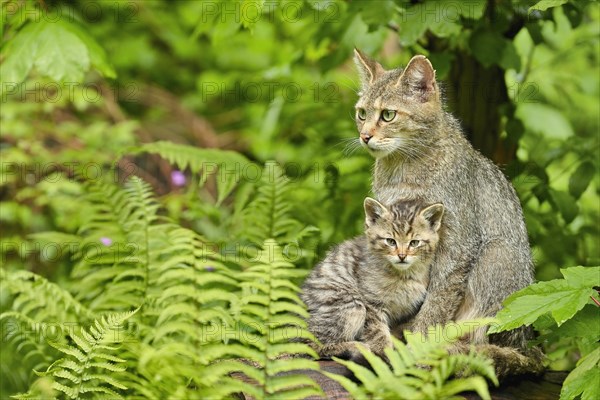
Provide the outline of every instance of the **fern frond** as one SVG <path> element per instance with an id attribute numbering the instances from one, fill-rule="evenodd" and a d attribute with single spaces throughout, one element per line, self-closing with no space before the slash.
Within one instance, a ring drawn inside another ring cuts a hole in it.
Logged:
<path id="1" fill-rule="evenodd" d="M 439 326 L 431 328 L 426 336 L 417 333 L 405 332 L 406 344 L 393 338 L 394 348 L 388 348 L 385 352 L 389 364 L 360 345 L 359 350 L 371 366 L 371 370 L 351 361 L 336 360 L 347 367 L 364 386 L 359 386 L 345 377 L 329 373 L 325 374 L 338 382 L 355 397 L 371 397 L 387 399 L 403 398 L 424 399 L 450 398 L 466 391 L 475 391 L 484 399 L 490 399 L 486 378 L 497 384 L 492 361 L 473 351 L 468 354 L 449 354 L 448 349 L 463 334 L 473 329 L 473 325 L 480 326 L 491 321 L 481 319 L 476 325 L 469 321 L 452 324 L 452 328 Z"/>
<path id="2" fill-rule="evenodd" d="M 247 173 L 246 170 L 251 163 L 248 159 L 241 154 L 237 152 L 218 149 L 212 149 L 200 148 L 178 144 L 166 141 L 159 141 L 145 144 L 138 148 L 131 150 L 135 153 L 147 152 L 159 155 L 182 170 L 189 167 L 192 172 L 197 174 L 202 173 L 201 182 L 205 182 L 210 174 L 218 173 L 218 176 L 216 180 L 218 193 L 217 204 L 220 204 L 231 192 Z"/>
<path id="3" fill-rule="evenodd" d="M 306 314 L 306 309 L 298 295 L 299 288 L 280 278 L 288 276 L 287 271 L 294 270 L 296 275 L 301 271 L 285 260 L 276 241 L 271 239 L 264 242 L 255 262 L 240 275 L 242 293 L 241 304 L 242 322 L 240 328 L 256 334 L 256 336 L 240 335 L 240 341 L 248 347 L 253 347 L 265 353 L 266 358 L 250 358 L 259 365 L 263 375 L 262 379 L 257 379 L 260 391 L 260 398 L 295 398 L 301 396 L 322 395 L 320 387 L 306 375 L 293 372 L 303 369 L 318 370 L 318 363 L 304 358 L 289 358 L 289 354 L 317 356 L 307 343 L 297 342 L 299 338 L 315 340 L 314 336 L 308 332 L 306 323 L 302 316 Z M 260 341 L 255 338 L 265 338 Z"/>
<path id="4" fill-rule="evenodd" d="M 79 334 L 72 332 L 68 335 L 74 344 L 50 342 L 50 345 L 66 356 L 51 364 L 43 375 L 53 377 L 53 388 L 71 398 L 79 398 L 82 394 L 92 392 L 106 394 L 114 398 L 121 398 L 119 391 L 127 389 L 118 379 L 118 373 L 125 371 L 124 360 L 111 354 L 116 352 L 117 347 L 107 345 L 114 343 L 119 343 L 123 341 L 123 323 L 139 310 L 115 314 L 111 314 L 96 321 L 87 330 L 81 329 Z"/>
<path id="5" fill-rule="evenodd" d="M 14 297 L 12 304 L 12 310 L 22 314 L 38 322 L 59 322 L 86 319 L 93 319 L 93 313 L 85 306 L 74 298 L 69 291 L 39 275 L 28 271 L 21 270 L 8 272 L 0 267 L 0 275 L 1 285 L 4 293 L 8 293 Z"/>
<path id="6" fill-rule="evenodd" d="M 20 365 L 29 367 L 29 374 L 31 370 L 47 368 L 50 364 L 55 356 L 45 341 L 46 336 L 60 334 L 60 328 L 65 326 L 58 324 L 46 324 L 42 322 L 38 322 L 19 312 L 11 311 L 0 314 L 0 322 L 2 326 L 3 337 L 1 338 L 4 343 L 13 347 L 19 355 Z"/>
<path id="7" fill-rule="evenodd" d="M 241 235 L 256 246 L 260 248 L 265 240 L 272 238 L 281 244 L 296 243 L 301 243 L 305 240 L 318 236 L 318 229 L 312 226 L 306 227 L 293 217 L 293 209 L 290 197 L 290 191 L 294 189 L 289 180 L 277 163 L 271 161 L 265 164 L 256 195 L 242 213 Z M 296 254 L 295 257 L 301 258 L 308 254 Z"/>
<path id="8" fill-rule="evenodd" d="M 159 219 L 157 215 L 158 205 L 154 199 L 151 188 L 148 184 L 136 177 L 131 177 L 122 189 L 108 183 L 94 182 L 89 184 L 87 200 L 90 204 L 91 213 L 88 220 L 83 223 L 79 231 L 82 236 L 82 249 L 76 256 L 78 260 L 71 276 L 79 282 L 76 287 L 78 298 L 90 304 L 90 308 L 97 310 L 121 310 L 137 307 L 145 301 L 147 295 L 149 267 L 151 260 L 149 252 L 155 241 L 160 240 L 161 228 L 154 225 Z"/>

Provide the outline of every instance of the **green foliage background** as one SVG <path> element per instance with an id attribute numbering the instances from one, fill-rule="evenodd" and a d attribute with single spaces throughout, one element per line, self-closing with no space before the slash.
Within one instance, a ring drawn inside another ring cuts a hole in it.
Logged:
<path id="1" fill-rule="evenodd" d="M 221 319 L 237 321 L 257 310 L 239 301 L 252 289 L 252 268 L 269 265 L 260 275 L 277 269 L 273 260 L 262 264 L 257 255 L 271 239 L 295 270 L 309 270 L 328 247 L 362 231 L 362 199 L 369 193 L 372 159 L 357 148 L 353 112 L 359 82 L 350 57 L 355 46 L 391 67 L 405 64 L 413 54 L 422 53 L 430 58 L 445 89 L 449 109 L 461 119 L 473 144 L 501 166 L 517 188 L 525 213 L 539 280 L 561 278 L 561 267 L 600 265 L 599 82 L 600 9 L 594 1 L 347 1 L 337 0 L 225 1 L 57 1 L 3 0 L 0 63 L 2 275 L 3 344 L 2 349 L 2 396 L 26 391 L 36 379 L 31 370 L 45 371 L 66 347 L 30 343 L 41 358 L 21 360 L 22 354 L 32 354 L 10 336 L 16 318 L 22 324 L 73 321 L 87 327 L 96 319 L 106 332 L 130 319 L 139 324 L 144 347 L 127 346 L 128 353 L 113 364 L 127 364 L 150 352 L 137 377 L 121 377 L 139 392 L 161 367 L 157 360 L 166 353 L 175 360 L 181 349 L 176 347 L 185 331 L 158 334 L 147 327 L 184 316 L 159 317 L 158 310 L 170 302 L 189 302 L 200 310 L 224 310 L 203 321 L 178 321 L 191 326 Z M 554 335 L 552 321 L 538 321 L 552 368 L 571 370 L 581 354 L 589 354 L 578 335 Z M 152 292 L 165 285 L 186 282 L 193 288 L 220 288 L 212 305 L 188 292 L 173 300 Z M 195 364 L 210 366 L 210 360 L 192 356 L 167 380 L 182 397 L 202 388 L 202 379 L 192 383 L 179 380 Z M 180 264 L 195 266 L 198 274 L 160 279 L 154 275 Z M 99 256 L 110 255 L 110 271 L 98 276 L 96 256 L 84 253 L 105 241 Z M 156 250 L 170 248 L 184 242 L 186 259 L 161 264 L 175 255 Z M 247 356 L 252 344 L 238 343 L 224 351 L 232 358 Z M 206 281 L 206 270 L 223 265 L 222 282 Z M 28 308 L 28 300 L 14 300 L 31 290 L 44 301 Z M 126 245 L 132 243 L 145 260 L 129 263 Z M 586 321 L 598 322 L 597 308 L 589 303 L 584 310 Z M 301 272 L 288 278 L 290 292 L 301 282 Z M 63 344 L 87 346 L 65 332 Z M 271 323 L 278 312 L 266 315 L 258 312 L 261 323 Z M 236 364 L 214 374 L 244 368 Z M 197 256 L 210 247 L 210 258 Z M 107 381 L 96 385 L 120 389 Z M 274 383 L 263 377 L 263 389 Z M 61 300 L 72 305 L 61 311 Z M 288 304 L 288 311 L 303 313 Z M 120 366 L 107 367 L 116 374 Z"/>

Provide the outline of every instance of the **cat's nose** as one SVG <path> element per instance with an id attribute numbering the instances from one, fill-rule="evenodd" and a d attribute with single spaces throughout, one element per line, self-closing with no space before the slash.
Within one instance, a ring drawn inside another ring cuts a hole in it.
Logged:
<path id="1" fill-rule="evenodd" d="M 405 258 L 406 260 L 407 255 L 405 254 L 401 254 L 403 253 L 399 254 L 398 255 L 398 256 L 401 262 L 404 262 Z"/>
<path id="2" fill-rule="evenodd" d="M 360 135 L 361 140 L 366 144 L 368 144 L 369 140 L 373 137 L 368 133 L 366 132 L 362 132 Z"/>

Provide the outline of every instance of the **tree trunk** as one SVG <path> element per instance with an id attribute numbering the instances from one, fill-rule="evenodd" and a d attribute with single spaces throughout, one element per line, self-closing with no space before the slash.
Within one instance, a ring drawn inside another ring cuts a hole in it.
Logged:
<path id="1" fill-rule="evenodd" d="M 504 78 L 504 71 L 496 65 L 486 68 L 477 61 L 473 56 L 463 52 L 458 52 L 454 58 L 448 78 L 446 90 L 447 103 L 450 109 L 460 120 L 467 136 L 475 148 L 500 165 L 505 165 L 514 159 L 516 150 L 515 146 L 500 138 L 502 131 L 502 110 L 510 110 L 512 105 L 509 98 Z"/>

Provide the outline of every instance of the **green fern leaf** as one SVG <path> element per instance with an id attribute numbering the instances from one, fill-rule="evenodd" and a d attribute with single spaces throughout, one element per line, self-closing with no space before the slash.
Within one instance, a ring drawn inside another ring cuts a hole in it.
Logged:
<path id="1" fill-rule="evenodd" d="M 231 192 L 244 176 L 244 172 L 251 163 L 246 157 L 236 152 L 218 149 L 206 149 L 183 145 L 165 141 L 158 141 L 160 142 L 149 143 L 132 150 L 133 153 L 147 152 L 160 155 L 171 163 L 176 165 L 179 169 L 183 170 L 189 167 L 192 172 L 197 173 L 202 173 L 201 182 L 205 182 L 209 174 L 218 173 L 219 175 L 217 181 L 218 195 L 217 204 L 220 204 Z"/>
<path id="2" fill-rule="evenodd" d="M 465 333 L 491 322 L 490 319 L 473 322 L 466 321 L 452 324 L 445 327 L 438 326 L 430 329 L 426 337 L 418 333 L 404 332 L 406 344 L 393 338 L 394 347 L 386 349 L 385 353 L 389 364 L 360 345 L 359 350 L 371 366 L 371 370 L 351 361 L 336 360 L 352 371 L 357 379 L 364 385 L 360 388 L 346 378 L 331 374 L 326 374 L 341 384 L 354 395 L 383 398 L 449 398 L 465 391 L 475 391 L 484 399 L 490 399 L 486 378 L 497 384 L 491 361 L 474 352 L 467 354 L 449 354 L 447 349 Z"/>
<path id="3" fill-rule="evenodd" d="M 308 377 L 294 372 L 303 369 L 318 370 L 318 362 L 301 358 L 286 358 L 287 353 L 316 355 L 307 344 L 292 341 L 300 338 L 314 339 L 313 335 L 308 332 L 305 320 L 300 317 L 308 313 L 298 296 L 299 288 L 294 285 L 282 284 L 279 271 L 295 268 L 284 259 L 279 246 L 272 240 L 268 240 L 263 243 L 262 248 L 252 265 L 240 274 L 242 291 L 241 318 L 249 327 L 254 326 L 258 334 L 264 336 L 264 355 L 260 359 L 250 358 L 264 369 L 265 377 L 264 382 L 260 382 L 262 391 L 259 398 L 286 398 L 302 394 L 306 396 L 320 394 L 322 389 Z M 257 345 L 242 337 L 241 342 L 247 345 Z"/>
<path id="4" fill-rule="evenodd" d="M 130 312 L 118 314 L 113 314 L 95 321 L 93 326 L 89 327 L 89 333 L 78 335 L 70 332 L 69 336 L 78 347 L 65 344 L 50 342 L 52 346 L 70 358 L 60 359 L 53 363 L 47 370 L 45 374 L 54 378 L 53 388 L 72 398 L 78 398 L 81 393 L 92 392 L 101 392 L 112 396 L 121 397 L 114 389 L 124 390 L 128 388 L 111 375 L 125 370 L 125 367 L 101 361 L 95 361 L 95 359 L 108 359 L 116 363 L 126 361 L 105 352 L 118 350 L 116 347 L 106 345 L 107 342 L 123 340 L 114 332 L 120 330 L 124 322 L 132 316 L 137 310 Z"/>

